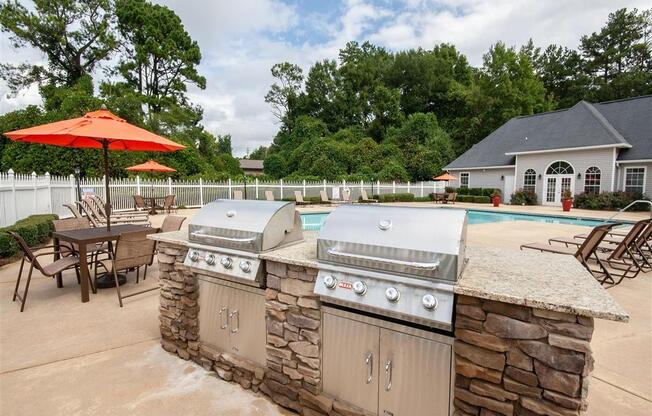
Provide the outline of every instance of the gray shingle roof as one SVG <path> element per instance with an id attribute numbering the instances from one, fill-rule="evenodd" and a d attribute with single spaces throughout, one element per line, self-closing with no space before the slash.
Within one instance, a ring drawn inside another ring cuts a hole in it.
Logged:
<path id="1" fill-rule="evenodd" d="M 611 146 L 622 147 L 619 160 L 652 159 L 652 96 L 643 96 L 630 99 L 594 104 L 583 101 L 568 109 L 513 118 L 500 127 L 448 165 L 446 169 L 514 165 L 514 156 L 505 153 L 515 153 L 595 146 Z"/>
<path id="2" fill-rule="evenodd" d="M 263 168 L 263 160 L 241 159 L 239 161 L 240 168 L 246 170 L 262 170 Z"/>

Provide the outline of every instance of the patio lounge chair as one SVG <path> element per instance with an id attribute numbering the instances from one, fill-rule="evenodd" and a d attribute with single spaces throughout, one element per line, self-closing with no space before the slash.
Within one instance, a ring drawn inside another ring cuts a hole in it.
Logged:
<path id="1" fill-rule="evenodd" d="M 160 232 L 169 232 L 176 231 L 180 230 L 183 222 L 185 221 L 186 217 L 181 216 L 177 215 L 168 215 L 164 220 L 161 227 Z"/>
<path id="2" fill-rule="evenodd" d="M 13 293 L 12 302 L 18 299 L 21 303 L 20 312 L 24 311 L 29 288 L 34 268 L 41 272 L 45 276 L 54 278 L 59 273 L 65 270 L 74 268 L 79 282 L 80 276 L 78 267 L 79 263 L 79 258 L 73 255 L 65 256 L 54 262 L 43 266 L 37 259 L 42 256 L 55 254 L 54 246 L 47 246 L 39 248 L 39 250 L 47 248 L 54 250 L 35 254 L 22 237 L 15 232 L 8 232 L 17 243 L 23 253 L 15 288 Z M 19 294 L 20 285 L 23 269 L 26 262 L 30 263 L 30 267 L 24 289 L 23 294 Z"/>
<path id="3" fill-rule="evenodd" d="M 445 203 L 446 195 L 445 193 L 434 193 L 434 202 L 437 203 Z"/>
<path id="4" fill-rule="evenodd" d="M 294 193 L 296 205 L 304 205 L 308 203 L 303 199 L 303 195 L 301 191 L 295 190 Z"/>
<path id="5" fill-rule="evenodd" d="M 321 203 L 328 204 L 340 204 L 344 202 L 345 201 L 338 201 L 330 200 L 326 191 L 324 190 L 320 190 L 320 193 Z"/>
<path id="6" fill-rule="evenodd" d="M 80 212 L 75 205 L 71 204 L 62 204 L 62 205 L 70 210 L 73 215 L 74 218 L 83 218 L 82 214 Z"/>
<path id="7" fill-rule="evenodd" d="M 447 193 L 442 201 L 442 203 L 446 204 L 451 203 L 451 204 L 455 204 L 457 195 L 456 191 L 451 193 Z"/>
<path id="8" fill-rule="evenodd" d="M 106 226 L 107 217 L 99 213 L 96 209 L 93 203 L 89 201 L 83 199 L 82 201 L 79 201 L 79 205 L 89 218 L 95 227 L 102 226 Z M 111 217 L 111 224 L 126 224 L 149 225 L 148 217 Z"/>
<path id="9" fill-rule="evenodd" d="M 369 199 L 365 189 L 361 189 L 361 201 L 364 202 L 378 202 L 378 200 L 376 199 Z"/>
<path id="10" fill-rule="evenodd" d="M 243 192 L 239 190 L 234 190 L 233 193 L 233 199 L 238 200 L 242 200 L 243 198 Z"/>
<path id="11" fill-rule="evenodd" d="M 549 244 L 541 243 L 533 243 L 521 245 L 519 249 L 523 250 L 524 248 L 557 254 L 568 255 L 572 255 L 602 284 L 607 283 L 613 285 L 617 284 L 606 266 L 600 258 L 596 256 L 596 251 L 599 245 L 611 229 L 615 224 L 606 224 L 595 227 L 589 234 L 588 238 L 577 248 L 560 246 L 553 246 Z M 598 266 L 598 270 L 591 268 L 588 262 L 590 258 L 594 258 Z"/>
<path id="12" fill-rule="evenodd" d="M 265 193 L 265 197 L 267 201 L 273 201 L 275 200 L 274 195 L 272 191 L 266 190 Z"/>
<path id="13" fill-rule="evenodd" d="M 147 217 L 148 213 L 140 211 L 129 211 L 113 212 L 112 210 L 111 214 L 112 218 L 135 217 L 143 219 L 143 217 Z M 93 203 L 96 210 L 101 216 L 106 217 L 105 203 L 98 195 L 94 195 L 87 198 Z"/>
<path id="14" fill-rule="evenodd" d="M 156 242 L 147 238 L 148 235 L 159 232 L 158 228 L 152 228 L 147 230 L 125 233 L 120 235 L 115 245 L 115 253 L 108 252 L 108 258 L 96 261 L 94 279 L 97 279 L 98 268 L 103 267 L 108 273 L 113 274 L 120 306 L 123 307 L 122 299 L 158 289 L 158 284 L 156 287 L 140 291 L 125 295 L 121 294 L 118 276 L 118 271 L 123 271 L 127 272 L 136 268 L 136 283 L 139 283 L 139 275 L 140 267 L 144 267 L 143 281 L 146 279 L 147 267 L 152 265 L 156 247 Z"/>
<path id="15" fill-rule="evenodd" d="M 146 212 L 150 211 L 149 210 L 146 203 L 144 198 L 140 195 L 133 195 L 134 205 L 134 209 L 135 211 L 139 211 L 143 210 Z"/>

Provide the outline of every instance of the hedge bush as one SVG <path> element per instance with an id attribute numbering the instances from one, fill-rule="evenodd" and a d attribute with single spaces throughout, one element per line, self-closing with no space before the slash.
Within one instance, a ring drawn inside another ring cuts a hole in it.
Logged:
<path id="1" fill-rule="evenodd" d="M 373 195 L 372 199 L 376 199 L 380 202 L 415 202 L 415 196 L 410 193 L 397 193 L 395 194 L 391 194 Z"/>
<path id="2" fill-rule="evenodd" d="M 511 195 L 510 204 L 515 205 L 537 205 L 537 196 L 535 192 L 530 191 L 526 191 L 522 189 L 519 189 Z"/>
<path id="3" fill-rule="evenodd" d="M 0 258 L 5 258 L 10 257 L 19 252 L 19 248 L 17 244 L 8 232 L 15 232 L 21 236 L 30 247 L 48 241 L 53 227 L 52 221 L 58 219 L 58 216 L 54 214 L 41 214 L 39 215 L 33 215 L 24 219 L 20 220 L 11 226 L 0 228 Z"/>
<path id="4" fill-rule="evenodd" d="M 617 192 L 604 192 L 597 194 L 593 194 L 581 193 L 574 196 L 573 202 L 573 206 L 577 208 L 599 210 L 620 210 L 634 201 L 639 199 L 650 200 L 640 193 L 625 192 L 619 191 Z M 649 210 L 649 206 L 646 204 L 637 204 L 630 208 L 630 210 L 643 211 Z"/>
<path id="5" fill-rule="evenodd" d="M 457 195 L 456 201 L 461 202 L 474 202 L 474 196 L 468 195 Z"/>
<path id="6" fill-rule="evenodd" d="M 489 203 L 491 202 L 491 198 L 488 196 L 474 196 L 473 198 L 473 202 L 476 203 Z"/>

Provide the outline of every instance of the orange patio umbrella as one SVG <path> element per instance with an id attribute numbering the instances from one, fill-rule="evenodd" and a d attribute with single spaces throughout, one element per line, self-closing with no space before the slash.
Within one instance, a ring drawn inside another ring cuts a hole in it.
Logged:
<path id="1" fill-rule="evenodd" d="M 81 117 L 24 129 L 3 133 L 13 141 L 37 143 L 66 147 L 85 148 L 101 148 L 103 151 L 106 199 L 107 227 L 110 231 L 110 217 L 111 209 L 109 187 L 109 150 L 148 151 L 159 151 L 166 152 L 180 150 L 186 147 L 170 140 L 128 123 L 105 109 L 90 112 Z"/>
<path id="2" fill-rule="evenodd" d="M 126 168 L 127 170 L 132 171 L 151 172 L 149 173 L 158 172 L 176 172 L 176 169 L 163 165 L 155 161 L 150 159 L 150 160 L 144 163 Z M 152 181 L 152 196 L 153 194 L 154 185 Z"/>
<path id="3" fill-rule="evenodd" d="M 433 178 L 434 181 L 447 181 L 456 180 L 457 178 L 447 172 L 443 174 Z"/>

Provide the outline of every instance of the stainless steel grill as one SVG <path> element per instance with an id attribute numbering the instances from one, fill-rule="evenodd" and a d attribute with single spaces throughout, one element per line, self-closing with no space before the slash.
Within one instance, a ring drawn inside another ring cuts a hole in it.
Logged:
<path id="1" fill-rule="evenodd" d="M 250 200 L 217 200 L 208 204 L 197 213 L 190 223 L 188 227 L 190 247 L 184 264 L 194 269 L 201 274 L 223 278 L 254 286 L 264 286 L 264 266 L 258 258 L 259 253 L 303 240 L 301 219 L 293 203 L 287 202 L 254 201 Z"/>
<path id="2" fill-rule="evenodd" d="M 392 207 L 373 205 L 351 205 L 338 207 L 327 219 L 319 235 L 317 253 L 320 271 L 314 289 L 325 301 L 446 330 L 452 330 L 453 303 L 453 286 L 463 269 L 466 232 L 466 212 L 462 210 Z"/>

